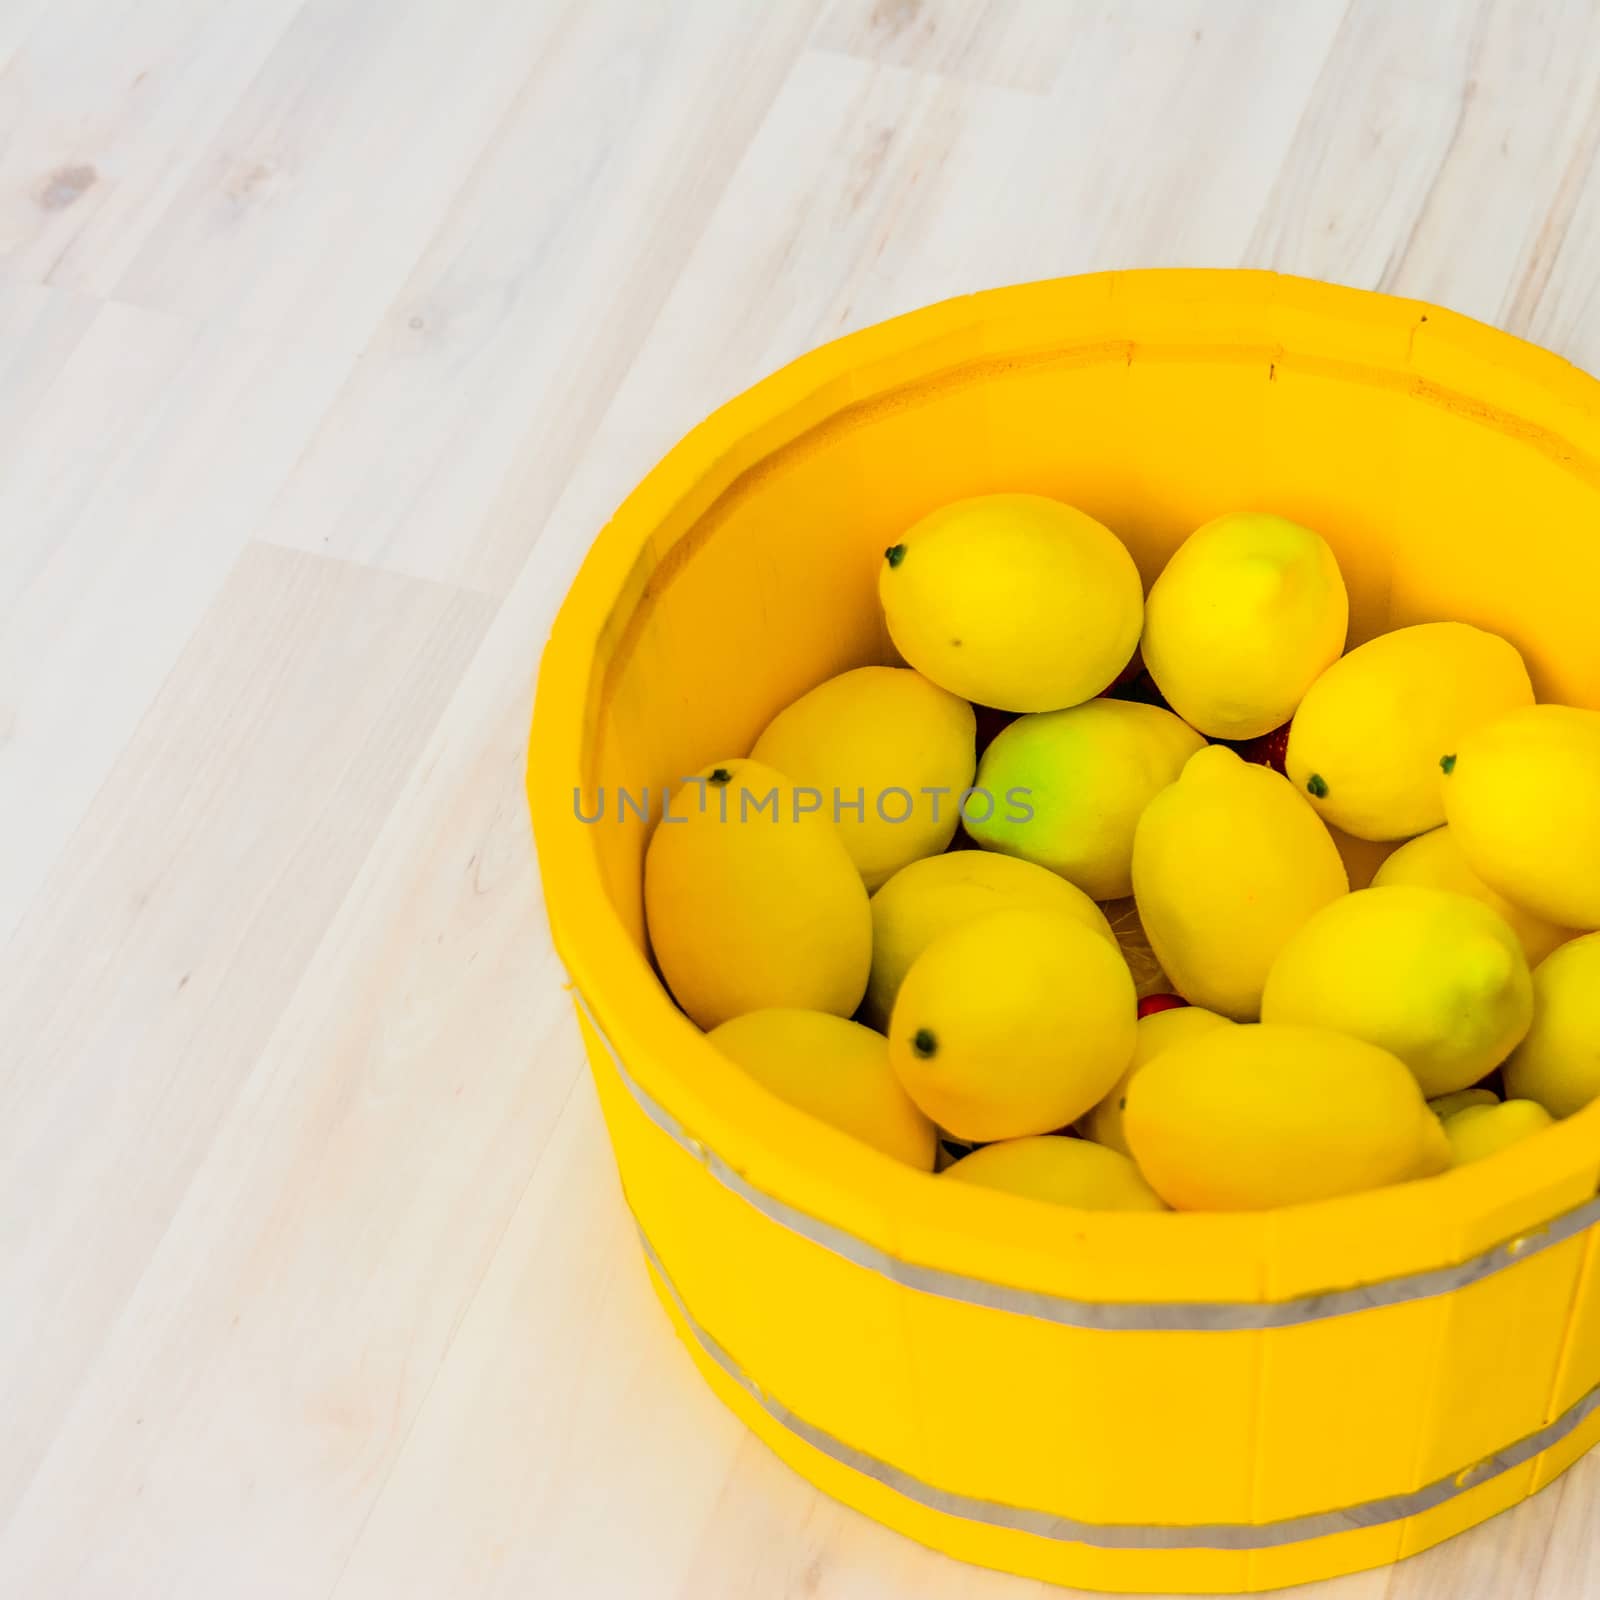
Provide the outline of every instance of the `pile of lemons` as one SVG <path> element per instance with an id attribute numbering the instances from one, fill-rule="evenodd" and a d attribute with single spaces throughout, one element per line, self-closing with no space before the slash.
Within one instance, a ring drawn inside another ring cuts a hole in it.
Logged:
<path id="1" fill-rule="evenodd" d="M 644 899 L 654 960 L 677 1002 L 723 1053 L 791 1104 L 902 1161 L 954 1178 L 1090 1209 L 1252 1209 L 1304 1202 L 1428 1176 L 1491 1155 L 1584 1107 L 1600 1087 L 1600 711 L 1537 703 L 1522 657 L 1506 639 L 1458 621 L 1406 626 L 1346 650 L 1349 600 L 1334 552 L 1316 532 L 1272 514 L 1221 515 L 1179 545 L 1146 596 L 1132 556 L 1111 531 L 1083 512 L 1046 497 L 1006 493 L 959 501 L 923 518 L 886 551 L 878 584 L 888 631 L 905 667 L 863 666 L 822 683 L 776 715 L 746 755 L 716 761 L 688 782 L 646 848 Z"/>

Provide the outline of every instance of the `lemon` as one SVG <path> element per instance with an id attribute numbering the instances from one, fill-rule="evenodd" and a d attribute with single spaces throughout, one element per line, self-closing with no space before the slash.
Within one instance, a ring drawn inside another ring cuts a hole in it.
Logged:
<path id="1" fill-rule="evenodd" d="M 1200 735 L 1168 711 L 1143 703 L 1096 699 L 1065 710 L 1022 716 L 1001 731 L 985 752 L 978 770 L 978 789 L 993 801 L 984 817 L 969 809 L 965 831 L 982 846 L 1036 862 L 1063 876 L 1097 900 L 1113 900 L 1130 895 L 1133 839 L 1138 819 L 1151 799 L 1176 779 L 1188 759 L 1206 744 Z"/>
<path id="2" fill-rule="evenodd" d="M 1177 782 L 1152 800 L 1138 823 L 1133 858 L 1133 882 L 1139 915 L 1155 955 L 1177 991 L 1193 1003 L 1240 1020 L 1257 1016 L 1268 969 L 1287 940 L 1314 913 L 1347 891 L 1345 868 L 1328 832 L 1280 774 L 1245 762 L 1223 745 L 1205 748 L 1190 759 Z"/>
<path id="3" fill-rule="evenodd" d="M 1553 1119 L 1541 1105 L 1527 1099 L 1509 1099 L 1493 1106 L 1479 1105 L 1467 1107 L 1444 1119 L 1443 1128 L 1450 1145 L 1453 1165 L 1460 1166 L 1489 1157 L 1552 1125 Z"/>
<path id="4" fill-rule="evenodd" d="M 911 670 L 877 666 L 856 669 L 827 680 L 778 713 L 756 741 L 751 758 L 782 773 L 796 785 L 815 790 L 822 814 L 833 822 L 870 892 L 906 863 L 944 851 L 958 826 L 962 795 L 972 783 L 975 763 L 975 718 L 971 706 Z"/>
<path id="5" fill-rule="evenodd" d="M 1535 915 L 1562 926 L 1585 930 L 1600 929 L 1600 712 L 1555 705 L 1526 707 L 1478 728 L 1454 745 L 1442 789 L 1448 820 L 1469 866 L 1491 887 Z"/>
<path id="6" fill-rule="evenodd" d="M 961 850 L 914 862 L 898 872 L 870 898 L 873 929 L 872 963 L 863 1015 L 874 1028 L 886 1026 L 900 985 L 915 958 L 938 936 L 980 916 L 1023 905 L 1053 908 L 1078 921 L 1116 947 L 1116 940 L 1103 912 L 1086 894 L 1054 873 L 1025 861 L 977 850 Z"/>
<path id="7" fill-rule="evenodd" d="M 1191 534 L 1172 556 L 1149 592 L 1141 651 L 1150 674 L 1177 715 L 1212 738 L 1242 740 L 1266 734 L 1288 721 L 1305 692 L 1344 649 L 1348 619 L 1348 595 L 1333 552 L 1318 534 L 1278 515 L 1235 513 L 1218 517 Z"/>
<path id="8" fill-rule="evenodd" d="M 913 1099 L 939 1126 L 960 1138 L 985 1141 L 1052 1132 L 1071 1122 L 1101 1099 L 1130 1061 L 1135 1043 L 1136 1003 L 1132 979 L 1117 950 L 1101 935 L 1059 911 L 1025 907 L 999 911 L 956 928 L 932 942 L 910 966 L 895 1002 L 889 1030 L 890 1062 Z"/>
<path id="9" fill-rule="evenodd" d="M 1128 1067 L 1106 1095 L 1078 1124 L 1078 1129 L 1086 1138 L 1126 1155 L 1130 1154 L 1123 1125 L 1128 1083 L 1139 1069 L 1161 1052 L 1221 1027 L 1233 1025 L 1230 1019 L 1196 1005 L 1165 1010 L 1140 1018 L 1137 1023 L 1134 1055 Z"/>
<path id="10" fill-rule="evenodd" d="M 1374 841 L 1404 839 L 1436 827 L 1446 819 L 1440 772 L 1470 730 L 1534 699 L 1523 659 L 1505 639 L 1462 623 L 1441 621 L 1403 628 L 1368 641 L 1332 665 L 1308 690 L 1291 724 L 1285 766 L 1290 781 L 1311 800 L 1325 821 L 1357 837 Z"/>
<path id="11" fill-rule="evenodd" d="M 933 1170 L 937 1139 L 936 1128 L 911 1101 L 889 1065 L 887 1042 L 881 1035 L 857 1023 L 824 1012 L 777 1008 L 748 1013 L 720 1024 L 707 1035 L 716 1048 L 785 1102 L 897 1159 L 922 1170 Z"/>
<path id="12" fill-rule="evenodd" d="M 1409 1180 L 1439 1171 L 1447 1159 L 1440 1123 L 1429 1111 L 1410 1072 L 1397 1058 L 1364 1041 L 1309 1028 L 1257 1024 L 1217 1030 L 1161 1053 L 1138 1072 L 1129 1086 L 1125 1125 L 1131 1152 L 1148 1182 L 1170 1206 L 1193 1210 L 1248 1210 L 1308 1202 Z"/>
<path id="13" fill-rule="evenodd" d="M 1527 1032 L 1533 1013 L 1533 986 L 1522 947 L 1504 920 L 1477 899 L 1441 890 L 1397 886 L 1357 891 L 1319 911 L 1285 945 L 1268 975 L 1261 1011 L 1263 1021 L 1319 1027 L 1366 1040 L 1405 1061 L 1428 1096 L 1440 1096 L 1475 1084 L 1501 1063 Z"/>
<path id="14" fill-rule="evenodd" d="M 1429 1099 L 1429 1107 L 1442 1122 L 1457 1112 L 1471 1107 L 1499 1105 L 1501 1101 L 1499 1096 L 1489 1089 L 1480 1087 L 1472 1087 Z"/>
<path id="15" fill-rule="evenodd" d="M 890 635 L 905 660 L 935 683 L 964 698 L 1003 710 L 1025 712 L 1052 710 L 1081 703 L 1105 689 L 1128 662 L 1138 642 L 1143 614 L 1142 584 L 1133 558 L 1114 534 L 1085 513 L 1045 496 L 996 493 L 954 502 L 921 519 L 887 550 L 878 586 Z"/>
<path id="16" fill-rule="evenodd" d="M 704 1030 L 745 1012 L 774 1007 L 798 1007 L 849 1016 L 864 993 L 871 957 L 871 920 L 866 889 L 831 821 L 797 806 L 793 785 L 777 772 L 749 759 L 731 759 L 706 768 L 675 793 L 655 827 L 645 855 L 644 903 L 651 946 L 663 977 L 679 1005 Z"/>
<path id="17" fill-rule="evenodd" d="M 986 1145 L 952 1164 L 942 1177 L 1066 1206 L 1089 1210 L 1166 1210 L 1165 1206 L 1126 1155 L 1080 1139 L 1047 1135 L 1015 1139 Z"/>
<path id="18" fill-rule="evenodd" d="M 1537 1101 L 1556 1117 L 1570 1117 L 1600 1095 L 1600 932 L 1575 939 L 1552 952 L 1533 972 L 1534 1021 L 1526 1037 L 1504 1067 L 1507 1094 Z"/>
<path id="19" fill-rule="evenodd" d="M 1549 922 L 1523 909 L 1490 887 L 1470 867 L 1455 840 L 1452 830 L 1446 824 L 1401 845 L 1379 868 L 1373 880 L 1374 886 L 1408 885 L 1446 890 L 1474 897 L 1499 914 L 1516 935 L 1531 967 L 1545 958 L 1553 949 L 1575 936 L 1575 931 Z"/>

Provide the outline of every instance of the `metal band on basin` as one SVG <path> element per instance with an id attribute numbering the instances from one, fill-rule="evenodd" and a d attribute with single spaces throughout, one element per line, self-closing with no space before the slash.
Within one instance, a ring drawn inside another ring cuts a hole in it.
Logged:
<path id="1" fill-rule="evenodd" d="M 908 1499 L 943 1514 L 1052 1540 L 1112 1549 L 1171 1550 L 1211 1549 L 1237 1551 L 1268 1549 L 1394 1522 L 1429 1511 L 1529 1460 L 1567 1436 L 1600 1407 L 1600 1385 L 1590 1391 L 1548 1425 L 1468 1468 L 1406 1493 L 1378 1498 L 1344 1508 L 1261 1523 L 1159 1524 L 1092 1523 L 1051 1512 L 990 1501 L 938 1487 L 854 1447 L 796 1415 L 742 1370 L 716 1339 L 695 1320 L 640 1225 L 639 1234 L 643 1252 L 693 1338 L 712 1361 L 782 1427 L 833 1460 L 871 1478 Z"/>
<path id="2" fill-rule="evenodd" d="M 1458 1264 L 1276 1302 L 1124 1302 L 1090 1301 L 998 1284 L 939 1268 L 903 1261 L 835 1224 L 816 1218 L 757 1188 L 687 1130 L 635 1080 L 577 986 L 571 991 L 586 1020 L 605 1046 L 624 1086 L 649 1120 L 704 1167 L 720 1183 L 772 1221 L 863 1268 L 919 1292 L 1078 1328 L 1111 1331 L 1227 1332 L 1283 1328 L 1444 1295 L 1483 1280 L 1591 1229 L 1600 1219 L 1600 1196 Z"/>

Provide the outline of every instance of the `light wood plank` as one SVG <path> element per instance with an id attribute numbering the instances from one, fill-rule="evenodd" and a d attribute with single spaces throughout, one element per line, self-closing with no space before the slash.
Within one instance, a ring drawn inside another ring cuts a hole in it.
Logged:
<path id="1" fill-rule="evenodd" d="M 528 1595 L 669 1595 L 692 1558 L 706 1512 L 741 1455 L 743 1429 L 683 1368 L 687 1365 L 646 1280 L 630 1220 L 620 1198 L 592 1091 L 584 1083 L 570 1100 L 386 1489 L 332 1600 L 421 1600 L 465 1585 L 483 1600 L 509 1600 Z M 620 1453 L 611 1441 L 625 1427 L 630 1444 Z M 528 1538 L 534 1526 L 559 1535 Z"/>
<path id="2" fill-rule="evenodd" d="M 1596 157 L 1600 150 L 1600 95 L 1591 96 L 1585 126 L 1564 165 L 1561 184 L 1530 248 L 1526 273 L 1508 310 L 1517 330 L 1591 371 L 1600 371 L 1600 292 L 1597 288 L 1597 264 L 1600 260 L 1600 186 Z"/>
<path id="3" fill-rule="evenodd" d="M 1480 56 L 1492 14 L 1491 0 L 1457 0 L 1453 4 L 1392 7 L 1379 0 L 1352 0 L 1326 67 L 1315 88 L 1248 254 L 1250 262 L 1360 286 L 1382 285 L 1398 267 L 1461 124 L 1470 95 L 1468 70 Z"/>
<path id="4" fill-rule="evenodd" d="M 1452 137 L 1399 257 L 1392 262 L 1380 287 L 1435 302 L 1526 334 L 1534 296 L 1552 257 L 1552 241 L 1568 223 L 1579 188 L 1573 174 L 1586 171 L 1600 142 L 1600 11 L 1588 0 L 1549 0 L 1535 8 L 1514 0 L 1496 0 L 1473 39 Z M 1564 353 L 1565 331 L 1552 344 Z"/>
<path id="5" fill-rule="evenodd" d="M 1555 1504 L 1544 1549 L 1530 1552 L 1517 1579 L 1531 1600 L 1579 1600 L 1600 1591 L 1600 1543 L 1594 1536 L 1600 1513 L 1600 1458 L 1590 1453 L 1545 1493 Z M 1486 1544 L 1496 1537 L 1486 1530 L 1479 1541 Z M 1516 1594 L 1514 1587 L 1501 1593 Z"/>
<path id="6" fill-rule="evenodd" d="M 4 378 L 0 385 L 0 440 L 15 438 L 43 405 L 52 385 L 95 319 L 100 305 L 88 296 L 36 285 L 20 284 L 0 278 L 0 347 L 5 353 Z"/>
<path id="7" fill-rule="evenodd" d="M 215 133 L 303 0 L 253 0 L 246 6 L 218 6 L 211 0 L 57 0 L 40 12 L 15 52 L 3 82 L 0 109 L 0 272 L 28 281 L 64 284 L 104 296 L 109 293 L 210 145 Z"/>
<path id="8" fill-rule="evenodd" d="M 1600 134 L 1594 107 L 1600 82 L 1600 14 L 1585 0 L 1555 0 L 1535 8 L 1510 0 L 1397 10 L 1374 0 L 1355 0 L 1248 252 L 1249 262 L 1429 299 L 1523 332 L 1530 316 L 1529 282 L 1548 272 L 1551 227 L 1564 228 L 1576 197 L 1573 173 L 1585 171 Z"/>
<path id="9" fill-rule="evenodd" d="M 29 1311 L 0 1321 L 0 1403 L 8 1422 L 0 1485 L 0 1522 L 16 1507 L 136 1291 L 194 1176 L 341 901 L 482 630 L 486 607 L 478 598 L 297 553 L 258 547 L 247 553 L 85 819 L 74 845 L 10 947 L 0 982 L 0 1014 L 8 1049 L 0 1075 L 0 1303 Z M 169 1322 L 190 1312 L 183 1289 L 164 1302 Z M 49 1518 L 29 1514 L 17 1522 L 39 1537 Z M 236 1239 L 227 1260 L 237 1266 L 246 1241 Z M 199 1262 L 185 1261 L 184 1286 Z"/>
<path id="10" fill-rule="evenodd" d="M 13 824 L 0 839 L 0 942 L 10 934 L 266 510 L 348 366 L 345 359 L 113 303 L 93 306 L 70 292 L 49 288 L 0 293 L 0 306 L 33 306 L 30 326 L 7 351 L 12 383 L 0 406 L 0 515 L 0 675 L 5 738 L 0 741 L 0 797 Z"/>
<path id="11" fill-rule="evenodd" d="M 713 0 L 656 9 L 612 2 L 582 9 L 544 52 L 480 165 L 462 186 L 289 484 L 264 534 L 280 542 L 501 593 L 507 588 L 704 227 L 705 220 L 797 54 L 813 13 L 808 0 L 760 13 Z M 513 516 L 485 520 L 510 481 L 516 484 Z"/>
<path id="12" fill-rule="evenodd" d="M 442 212 L 477 162 L 541 58 L 585 9 L 580 0 L 477 0 L 466 10 L 434 0 L 307 0 L 142 248 L 115 284 L 120 299 L 252 330 L 360 351 L 429 242 Z"/>
<path id="13" fill-rule="evenodd" d="M 1266 7 L 1249 0 L 1182 0 L 1159 7 L 1087 7 L 1051 93 L 989 234 L 993 246 L 979 262 L 985 281 L 1002 281 L 1132 266 L 1235 266 L 1248 257 L 1250 240 L 1341 25 L 1348 0 L 1294 0 Z"/>
<path id="14" fill-rule="evenodd" d="M 945 0 L 833 0 L 814 35 L 817 46 L 888 66 L 904 67 L 1002 87 L 1038 91 L 1048 89 L 1072 48 L 1080 20 L 1086 20 L 1086 8 L 1074 9 L 1070 0 L 997 0 L 981 5 Z"/>
<path id="15" fill-rule="evenodd" d="M 0 6 L 0 74 L 3 74 L 35 23 L 47 10 L 52 0 L 5 0 Z"/>

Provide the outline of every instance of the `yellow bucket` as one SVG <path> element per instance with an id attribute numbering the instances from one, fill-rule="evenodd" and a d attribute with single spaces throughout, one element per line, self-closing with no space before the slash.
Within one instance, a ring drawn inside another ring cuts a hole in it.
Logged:
<path id="1" fill-rule="evenodd" d="M 875 600 L 882 549 L 941 502 L 993 490 L 1039 490 L 1083 507 L 1127 540 L 1148 583 L 1185 534 L 1222 510 L 1276 510 L 1320 530 L 1336 548 L 1351 591 L 1353 643 L 1406 623 L 1455 617 L 1501 632 L 1524 652 L 1541 698 L 1600 707 L 1600 386 L 1553 356 L 1461 317 L 1413 302 L 1254 272 L 1160 271 L 1091 276 L 1010 288 L 934 306 L 830 344 L 762 382 L 695 429 L 638 487 L 595 543 L 562 609 L 542 661 L 527 784 L 554 939 L 568 969 L 627 1200 L 663 1304 L 709 1384 L 777 1453 L 820 1488 L 923 1543 L 992 1568 L 1106 1590 L 1247 1592 L 1400 1560 L 1510 1506 L 1547 1484 L 1600 1436 L 1600 1104 L 1494 1160 L 1425 1183 L 1264 1214 L 1083 1214 L 916 1173 L 785 1106 L 717 1054 L 671 1002 L 644 953 L 640 857 L 663 790 L 716 758 L 744 753 L 774 711 L 832 673 L 892 658 Z"/>

